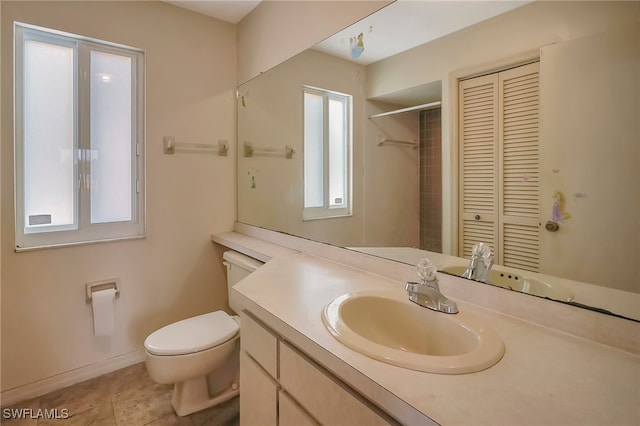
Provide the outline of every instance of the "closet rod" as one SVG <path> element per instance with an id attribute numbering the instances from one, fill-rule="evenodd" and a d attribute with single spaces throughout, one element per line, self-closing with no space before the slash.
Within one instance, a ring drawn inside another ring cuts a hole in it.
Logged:
<path id="1" fill-rule="evenodd" d="M 390 111 L 382 113 L 374 114 L 369 116 L 370 119 L 384 116 L 407 112 L 412 111 L 425 109 L 437 107 L 441 106 L 441 101 L 437 101 L 429 103 L 414 106 L 395 110 Z"/>

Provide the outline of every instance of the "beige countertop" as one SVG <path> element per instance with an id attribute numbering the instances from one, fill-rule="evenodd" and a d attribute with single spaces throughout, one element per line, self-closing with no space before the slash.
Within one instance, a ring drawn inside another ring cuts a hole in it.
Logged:
<path id="1" fill-rule="evenodd" d="M 404 283 L 293 250 L 275 257 L 233 288 L 232 297 L 261 320 L 359 392 L 405 424 L 426 424 L 430 419 L 444 425 L 538 425 L 543 424 L 566 425 L 640 425 L 640 357 L 603 345 L 536 325 L 457 300 L 459 308 L 480 317 L 500 335 L 506 347 L 504 358 L 491 368 L 480 372 L 460 375 L 443 375 L 419 372 L 390 365 L 367 357 L 342 345 L 325 328 L 321 319 L 321 309 L 335 298 L 346 293 L 360 290 L 393 289 L 402 292 Z"/>
<path id="2" fill-rule="evenodd" d="M 265 262 L 275 257 L 284 256 L 297 253 L 297 251 L 281 246 L 235 232 L 226 232 L 228 233 L 215 234 L 210 237 L 212 241 L 244 254 L 258 260 Z"/>

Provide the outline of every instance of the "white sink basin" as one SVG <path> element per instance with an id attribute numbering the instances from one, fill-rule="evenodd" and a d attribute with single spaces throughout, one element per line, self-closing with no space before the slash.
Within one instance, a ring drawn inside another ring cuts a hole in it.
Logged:
<path id="1" fill-rule="evenodd" d="M 552 284 L 541 280 L 536 279 L 520 274 L 494 267 L 489 273 L 486 283 L 513 290 L 534 295 L 567 302 L 573 300 L 573 293 L 565 287 L 557 283 Z M 467 270 L 466 266 L 457 265 L 455 266 L 448 266 L 441 269 L 441 271 L 452 275 L 461 276 Z"/>
<path id="2" fill-rule="evenodd" d="M 445 374 L 460 374 L 480 371 L 490 367 L 499 361 L 504 353 L 504 344 L 496 333 L 474 317 L 462 311 L 454 315 L 436 312 L 420 306 L 408 300 L 403 292 L 390 292 L 366 291 L 343 295 L 337 298 L 325 307 L 322 317 L 325 325 L 335 338 L 350 348 L 370 357 L 397 366 L 425 372 Z"/>

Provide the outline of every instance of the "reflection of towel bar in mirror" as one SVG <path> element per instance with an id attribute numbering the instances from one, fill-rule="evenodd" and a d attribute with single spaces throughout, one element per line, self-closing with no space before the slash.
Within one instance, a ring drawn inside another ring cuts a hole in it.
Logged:
<path id="1" fill-rule="evenodd" d="M 228 148 L 228 144 L 226 140 L 219 140 L 217 145 L 211 144 L 189 143 L 181 143 L 175 142 L 175 138 L 170 136 L 165 136 L 163 139 L 164 154 L 187 153 L 191 153 L 216 154 L 220 156 L 227 156 Z"/>
<path id="2" fill-rule="evenodd" d="M 284 149 L 264 148 L 254 148 L 250 142 L 244 141 L 244 157 L 263 156 L 283 156 L 287 159 L 291 159 L 295 151 L 292 147 L 286 144 Z"/>
<path id="3" fill-rule="evenodd" d="M 414 149 L 417 149 L 419 145 L 417 142 L 413 141 L 394 140 L 392 139 L 384 139 L 379 142 L 378 142 L 377 146 L 381 146 L 389 144 L 390 145 L 397 145 L 401 146 L 410 147 Z"/>

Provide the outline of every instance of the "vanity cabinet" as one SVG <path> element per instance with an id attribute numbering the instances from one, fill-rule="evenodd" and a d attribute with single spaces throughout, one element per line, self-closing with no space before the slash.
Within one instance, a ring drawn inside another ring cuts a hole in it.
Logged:
<path id="1" fill-rule="evenodd" d="M 242 426 L 268 425 L 290 426 L 339 425 L 390 425 L 397 424 L 379 409 L 299 350 L 291 345 L 244 310 L 241 314 L 242 329 L 240 364 L 240 422 Z"/>
<path id="2" fill-rule="evenodd" d="M 323 370 L 307 357 L 285 342 L 280 341 L 280 385 L 294 396 L 301 405 L 309 411 L 320 424 L 335 425 L 369 425 L 374 426 L 391 424 L 373 408 L 367 405 L 360 395 L 345 387 L 331 374 Z"/>

